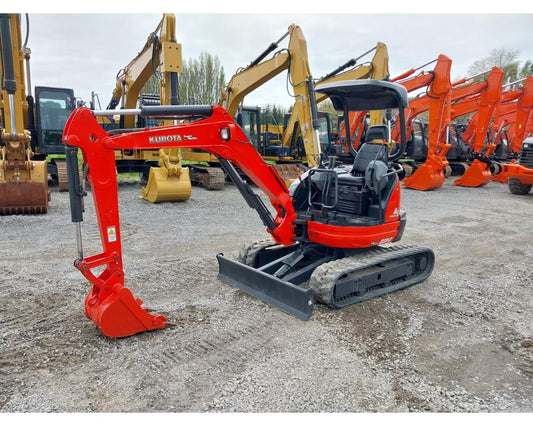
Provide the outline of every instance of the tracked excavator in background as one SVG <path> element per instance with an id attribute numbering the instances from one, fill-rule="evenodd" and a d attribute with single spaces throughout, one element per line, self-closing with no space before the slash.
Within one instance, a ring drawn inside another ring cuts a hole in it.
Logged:
<path id="1" fill-rule="evenodd" d="M 520 157 L 522 148 L 522 143 L 528 135 L 529 121 L 533 120 L 533 75 L 509 84 L 504 87 L 521 83 L 525 83 L 520 88 L 503 92 L 502 97 L 495 110 L 491 134 L 496 143 L 505 140 L 508 146 L 500 149 L 499 156 L 502 156 L 503 151 L 503 158 L 499 158 L 500 162 L 501 172 L 493 176 L 493 180 L 502 183 L 508 183 L 507 169 L 504 168 L 505 160 L 514 162 Z M 503 150 L 507 147 L 507 153 Z"/>
<path id="2" fill-rule="evenodd" d="M 485 81 L 464 86 L 453 86 L 452 94 L 451 120 L 467 114 L 476 112 L 476 119 L 472 122 L 475 129 L 471 137 L 470 150 L 471 163 L 462 176 L 454 181 L 454 185 L 472 187 L 483 186 L 492 180 L 491 166 L 492 162 L 490 158 L 496 147 L 492 140 L 487 140 L 488 132 L 494 110 L 501 97 L 501 92 L 504 73 L 499 67 L 493 67 Z"/>
<path id="3" fill-rule="evenodd" d="M 181 45 L 177 43 L 174 14 L 164 14 L 157 27 L 149 36 L 141 52 L 117 74 L 115 88 L 107 108 L 108 115 L 99 117 L 100 124 L 112 134 L 124 132 L 138 127 L 140 118 L 133 115 L 119 115 L 120 119 L 115 120 L 116 108 L 132 110 L 144 99 L 142 89 L 153 74 L 159 82 L 159 94 L 150 104 L 173 105 L 179 103 L 178 86 L 178 74 L 183 71 Z M 179 150 L 162 148 L 149 150 L 124 149 L 116 151 L 117 173 L 139 173 L 144 176 L 148 176 L 147 186 L 141 190 L 141 197 L 151 202 L 174 201 L 185 201 L 191 197 L 190 169 L 182 166 Z M 153 125 L 170 124 L 154 120 Z M 91 108 L 96 109 L 95 101 L 91 101 Z M 141 127 L 147 124 L 142 122 Z"/>
<path id="4" fill-rule="evenodd" d="M 48 87 L 35 87 L 35 99 L 32 95 L 30 71 L 30 50 L 27 46 L 29 31 L 29 20 L 26 14 L 26 40 L 22 43 L 20 15 L 15 14 L 0 14 L 0 59 L 1 71 L 0 124 L 0 214 L 24 214 L 47 213 L 50 194 L 48 187 L 48 173 L 57 179 L 59 191 L 67 189 L 66 168 L 64 159 L 64 148 L 61 140 L 64 124 L 75 106 L 74 94 L 72 89 Z M 63 158 L 55 158 L 47 163 L 46 159 L 48 154 L 62 154 Z"/>
<path id="5" fill-rule="evenodd" d="M 523 93 L 516 102 L 516 119 L 513 130 L 513 140 L 511 144 L 511 151 L 516 152 L 518 142 L 522 141 L 518 157 L 515 163 L 508 164 L 504 164 L 501 173 L 507 180 L 510 192 L 517 195 L 524 195 L 528 194 L 533 186 L 533 81 L 533 76 L 528 76 L 522 88 Z"/>
<path id="6" fill-rule="evenodd" d="M 381 135 L 382 143 L 365 143 L 350 166 L 339 165 L 333 157 L 311 169 L 288 188 L 273 167 L 265 163 L 231 116 L 220 106 L 148 106 L 136 111 L 121 110 L 121 115 L 130 113 L 162 118 L 186 119 L 187 123 L 146 129 L 110 136 L 100 125 L 95 117 L 108 112 L 77 108 L 69 118 L 63 135 L 68 164 L 72 221 L 76 223 L 78 250 L 75 266 L 93 285 L 85 303 L 85 313 L 107 337 L 120 337 L 165 327 L 168 321 L 164 316 L 149 313 L 124 285 L 125 280 L 123 267 L 114 151 L 118 149 L 134 149 L 184 147 L 203 149 L 215 155 L 250 207 L 256 210 L 273 240 L 245 246 L 237 262 L 219 253 L 219 279 L 303 320 L 311 316 L 315 299 L 334 308 L 340 308 L 419 283 L 430 275 L 434 264 L 434 254 L 430 249 L 411 246 L 383 246 L 401 239 L 406 223 L 406 213 L 400 207 L 400 184 L 394 163 L 405 147 L 404 109 L 407 105 L 407 92 L 400 85 L 376 80 L 357 80 L 318 85 L 316 91 L 329 97 L 335 107 L 347 117 L 350 110 L 399 109 L 400 147 L 391 157 L 381 127 L 375 129 Z M 102 253 L 84 257 L 81 233 L 83 191 L 79 181 L 77 156 L 79 147 L 82 153 L 84 167 L 88 167 L 88 179 L 91 185 L 103 249 Z M 269 199 L 273 209 L 269 209 L 240 175 L 234 167 L 240 168 Z"/>
<path id="7" fill-rule="evenodd" d="M 409 106 L 406 115 L 406 122 L 409 137 L 412 129 L 411 122 L 422 112 L 429 111 L 429 121 L 427 143 L 427 152 L 423 164 L 417 164 L 414 173 L 404 178 L 402 183 L 409 188 L 419 190 L 430 190 L 438 188 L 443 184 L 445 177 L 445 170 L 449 165 L 446 155 L 450 147 L 449 140 L 451 93 L 451 87 L 450 76 L 452 60 L 441 53 L 437 59 L 421 66 L 410 70 L 391 80 L 405 87 L 408 92 L 426 87 L 426 95 L 417 97 L 409 102 Z M 425 67 L 436 61 L 433 71 L 422 71 L 414 77 L 410 77 L 416 71 Z M 396 125 L 391 129 L 392 139 L 398 140 L 400 126 Z"/>
<path id="8" fill-rule="evenodd" d="M 331 72 L 315 81 L 315 85 L 351 80 L 364 79 L 386 80 L 390 76 L 388 65 L 389 55 L 385 44 L 378 42 L 374 47 L 355 58 L 351 59 Z M 341 131 L 334 141 L 331 132 L 327 132 L 328 136 L 325 142 L 321 137 L 321 150 L 326 156 L 333 155 L 342 161 L 352 163 L 355 155 L 357 143 L 348 143 L 351 139 L 347 139 L 344 131 L 344 120 L 341 120 Z M 298 117 L 294 108 L 285 127 L 288 131 L 284 134 L 282 145 L 287 146 L 297 145 L 296 141 L 299 136 Z M 382 125 L 384 121 L 383 111 L 375 110 L 368 112 L 350 112 L 350 122 L 353 129 L 354 120 L 360 116 L 369 118 L 364 122 L 366 130 L 366 126 Z M 314 100 L 319 104 L 328 98 L 325 94 L 317 93 Z M 375 52 L 370 62 L 358 63 L 358 61 L 373 52 Z M 355 133 L 360 138 L 364 132 L 360 131 Z M 354 137 L 355 128 L 350 136 Z"/>
<path id="9" fill-rule="evenodd" d="M 300 27 L 293 24 L 281 38 L 272 44 L 258 57 L 246 67 L 237 71 L 223 88 L 219 104 L 241 123 L 254 121 L 245 115 L 257 115 L 257 109 L 242 106 L 245 96 L 283 72 L 287 70 L 287 80 L 294 92 L 295 101 L 290 120 L 284 127 L 284 131 L 279 144 L 261 147 L 264 152 L 263 158 L 276 163 L 276 167 L 286 182 L 293 181 L 304 169 L 302 162 L 308 167 L 314 167 L 318 165 L 323 146 L 329 145 L 329 136 L 321 139 L 319 132 L 321 128 L 321 118 L 316 105 L 327 97 L 320 94 L 315 95 L 313 88 L 316 83 L 312 77 L 309 64 L 306 40 Z M 388 73 L 388 54 L 386 46 L 379 42 L 375 47 L 356 58 L 349 61 L 324 77 L 319 81 L 324 82 L 369 78 L 383 79 Z M 215 156 L 197 149 L 184 150 L 182 154 L 184 160 L 217 164 Z M 357 65 L 358 60 L 374 51 L 374 56 L 370 63 Z M 289 37 L 288 48 L 279 49 L 280 42 Z M 261 132 L 257 126 L 252 133 L 258 141 Z M 260 143 L 255 143 L 259 150 Z M 273 52 L 273 56 L 265 60 Z M 250 137 L 252 132 L 248 132 Z"/>

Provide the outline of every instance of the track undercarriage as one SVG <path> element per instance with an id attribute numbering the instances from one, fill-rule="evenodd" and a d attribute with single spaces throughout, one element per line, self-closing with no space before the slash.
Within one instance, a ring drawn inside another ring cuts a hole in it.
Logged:
<path id="1" fill-rule="evenodd" d="M 313 299 L 330 307 L 338 309 L 403 289 L 423 281 L 431 274 L 434 264 L 434 254 L 430 249 L 412 246 L 375 247 L 364 249 L 336 249 L 313 243 L 305 243 L 282 247 L 271 242 L 262 240 L 246 246 L 241 250 L 238 262 L 218 255 L 220 271 L 218 276 L 221 280 L 269 303 L 276 307 L 301 319 L 306 320 L 311 316 Z"/>

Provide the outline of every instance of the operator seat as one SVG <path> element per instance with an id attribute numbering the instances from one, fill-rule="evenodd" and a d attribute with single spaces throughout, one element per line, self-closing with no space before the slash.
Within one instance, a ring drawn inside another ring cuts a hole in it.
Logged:
<path id="1" fill-rule="evenodd" d="M 386 125 L 375 125 L 368 128 L 365 135 L 365 143 L 370 142 L 374 140 L 379 140 L 386 141 L 388 138 L 388 129 Z"/>

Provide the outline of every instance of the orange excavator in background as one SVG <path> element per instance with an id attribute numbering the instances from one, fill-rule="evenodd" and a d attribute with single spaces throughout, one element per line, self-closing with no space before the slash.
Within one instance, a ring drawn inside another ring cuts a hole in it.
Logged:
<path id="1" fill-rule="evenodd" d="M 501 99 L 495 110 L 491 133 L 495 146 L 500 142 L 505 134 L 507 143 L 508 156 L 513 163 L 520 155 L 523 140 L 528 136 L 528 121 L 533 118 L 533 76 L 528 77 L 503 86 L 506 87 L 524 82 L 523 86 L 517 89 L 505 91 L 502 95 Z M 507 183 L 508 178 L 504 171 L 503 164 L 500 164 L 501 172 L 493 176 L 493 180 L 502 183 Z"/>
<path id="2" fill-rule="evenodd" d="M 487 135 L 494 110 L 501 97 L 501 92 L 504 73 L 499 67 L 493 67 L 485 81 L 462 86 L 453 85 L 452 94 L 451 120 L 467 114 L 477 112 L 475 121 L 470 121 L 476 129 L 470 142 L 470 155 L 473 161 L 463 175 L 454 181 L 454 185 L 473 187 L 485 185 L 493 179 L 490 167 L 491 163 L 490 157 L 496 147 L 491 141 L 487 141 Z M 463 141 L 468 140 L 463 134 Z"/>
<path id="3" fill-rule="evenodd" d="M 516 107 L 514 101 L 521 95 L 522 91 L 512 90 L 504 90 L 507 88 L 523 80 L 506 84 L 502 88 L 501 98 L 496 103 L 492 116 L 491 124 L 487 138 L 495 147 L 493 154 L 491 168 L 493 175 L 498 175 L 501 170 L 501 163 L 506 160 L 511 156 L 509 148 L 509 136 L 507 132 L 508 128 L 515 121 L 516 115 Z M 475 133 L 478 114 L 477 112 L 470 117 L 469 121 L 462 134 L 464 139 L 469 140 L 473 140 Z M 468 165 L 466 165 L 460 174 L 464 173 Z M 493 176 L 493 180 L 497 180 L 498 176 Z"/>
<path id="4" fill-rule="evenodd" d="M 439 188 L 445 180 L 445 170 L 448 165 L 446 155 L 450 147 L 449 136 L 451 101 L 451 87 L 450 76 L 452 60 L 446 56 L 441 54 L 437 59 L 418 68 L 410 70 L 391 80 L 404 86 L 409 92 L 426 87 L 426 95 L 417 97 L 409 102 L 409 107 L 406 113 L 406 123 L 408 130 L 408 138 L 412 129 L 411 122 L 422 112 L 429 110 L 429 121 L 427 143 L 427 152 L 425 162 L 417 167 L 413 174 L 403 179 L 403 183 L 406 187 L 419 190 L 429 190 Z M 428 65 L 436 61 L 433 71 L 424 71 L 413 77 L 408 77 L 418 70 Z M 394 126 L 391 132 L 391 140 L 397 140 L 399 135 L 399 126 Z"/>
<path id="5" fill-rule="evenodd" d="M 516 152 L 516 147 L 520 141 L 521 146 L 519 155 L 515 163 L 503 165 L 501 174 L 507 178 L 509 189 L 513 194 L 520 195 L 524 195 L 529 193 L 533 185 L 533 138 L 529 136 L 533 131 L 533 76 L 528 76 L 522 88 L 523 92 L 521 97 L 517 101 L 515 126 L 513 130 L 514 134 L 511 143 L 511 150 Z"/>
<path id="6" fill-rule="evenodd" d="M 57 179 L 59 191 L 67 189 L 66 168 L 64 157 L 64 148 L 61 142 L 62 131 L 68 117 L 76 105 L 72 89 L 49 87 L 35 87 L 35 99 L 32 95 L 30 64 L 30 50 L 27 46 L 29 34 L 29 20 L 26 14 L 26 37 L 23 44 L 20 18 L 19 14 L 0 14 L 0 66 L 1 70 L 0 121 L 0 214 L 20 214 L 47 213 L 50 194 L 48 188 L 48 174 Z M 51 154 L 60 154 L 48 163 L 46 157 Z"/>
<path id="7" fill-rule="evenodd" d="M 107 337 L 121 337 L 144 331 L 165 328 L 167 319 L 163 316 L 149 313 L 124 284 L 115 156 L 115 149 L 133 149 L 187 147 L 203 149 L 215 155 L 250 207 L 255 209 L 274 241 L 257 243 L 244 247 L 238 262 L 219 254 L 219 279 L 303 320 L 311 316 L 315 299 L 334 308 L 341 308 L 417 284 L 430 276 L 434 263 L 434 253 L 430 249 L 411 246 L 381 246 L 387 243 L 399 241 L 405 228 L 406 214 L 400 207 L 400 182 L 393 164 L 402 154 L 406 144 L 404 109 L 407 105 L 407 91 L 399 85 L 378 80 L 357 80 L 318 85 L 315 90 L 328 96 L 338 111 L 399 109 L 400 148 L 390 156 L 383 132 L 381 142 L 365 143 L 356 156 L 353 165 L 340 167 L 333 159 L 310 170 L 288 188 L 272 166 L 265 163 L 242 129 L 221 106 L 146 106 L 137 111 L 123 110 L 119 114 L 135 114 L 186 119 L 185 123 L 109 135 L 94 117 L 108 112 L 77 108 L 69 118 L 63 135 L 68 165 L 72 222 L 77 223 L 78 257 L 74 265 L 94 285 L 85 302 L 85 313 Z M 77 155 L 80 148 L 91 187 L 104 252 L 88 257 L 84 257 L 81 233 L 83 191 L 79 182 Z M 271 208 L 267 208 L 260 197 L 240 176 L 235 166 L 245 173 L 270 200 Z"/>

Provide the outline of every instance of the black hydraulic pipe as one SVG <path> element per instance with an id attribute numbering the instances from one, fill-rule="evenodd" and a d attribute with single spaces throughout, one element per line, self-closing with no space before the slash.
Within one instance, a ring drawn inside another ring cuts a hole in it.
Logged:
<path id="1" fill-rule="evenodd" d="M 10 20 L 10 14 L 0 14 L 0 28 L 1 40 L 2 42 L 0 47 L 2 51 L 2 57 L 4 61 L 4 65 L 3 69 L 4 73 L 4 85 L 3 89 L 10 95 L 15 95 L 17 88 L 14 70 L 14 59 L 12 53 L 12 44 Z"/>
<path id="2" fill-rule="evenodd" d="M 69 191 L 71 214 L 72 223 L 78 223 L 83 221 L 83 208 L 82 199 L 84 194 L 80 182 L 78 160 L 78 148 L 67 145 L 65 145 L 66 162 Z"/>
<path id="3" fill-rule="evenodd" d="M 178 76 L 176 72 L 171 72 L 170 75 L 170 79 L 171 95 L 170 104 L 173 105 L 178 105 L 180 104 L 178 87 Z"/>
<path id="4" fill-rule="evenodd" d="M 309 97 L 310 104 L 313 129 L 316 130 L 320 128 L 320 123 L 318 117 L 318 111 L 316 103 L 316 98 L 314 90 L 313 81 L 312 77 L 310 76 L 307 81 Z"/>
<path id="5" fill-rule="evenodd" d="M 345 69 L 356 64 L 356 60 L 352 58 L 350 60 L 333 71 L 329 73 L 320 80 L 324 80 L 327 79 L 336 75 Z"/>
<path id="6" fill-rule="evenodd" d="M 278 48 L 279 43 L 286 37 L 290 34 L 287 32 L 276 42 L 271 43 L 267 49 L 257 58 L 249 64 L 247 68 L 254 66 L 258 64 L 269 54 L 273 51 Z"/>
<path id="7" fill-rule="evenodd" d="M 197 115 L 210 116 L 212 113 L 212 106 L 208 105 L 176 105 L 152 106 L 148 105 L 140 108 L 141 114 L 139 115 L 146 116 L 159 116 L 182 115 Z"/>
<path id="8" fill-rule="evenodd" d="M 256 210 L 265 226 L 272 231 L 276 228 L 274 221 L 270 212 L 259 197 L 257 196 L 246 182 L 242 180 L 238 173 L 233 166 L 228 160 L 218 157 L 218 159 L 223 169 L 228 175 L 232 181 L 237 187 L 245 200 L 250 207 Z"/>

